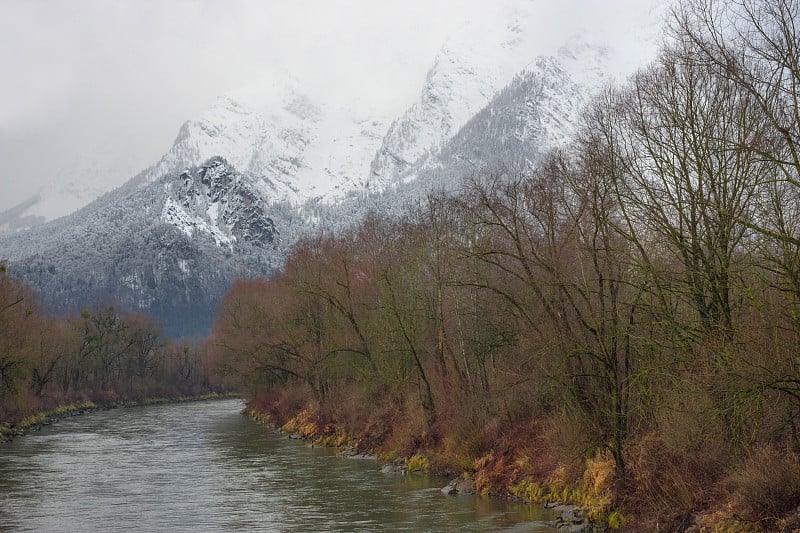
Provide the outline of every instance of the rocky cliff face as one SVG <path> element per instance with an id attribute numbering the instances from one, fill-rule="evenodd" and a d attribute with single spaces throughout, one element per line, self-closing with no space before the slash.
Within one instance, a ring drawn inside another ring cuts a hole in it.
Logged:
<path id="1" fill-rule="evenodd" d="M 160 219 L 165 223 L 174 226 L 189 237 L 198 232 L 211 236 L 217 245 L 234 248 L 234 243 L 247 244 L 260 247 L 277 244 L 280 235 L 273 221 L 266 213 L 266 200 L 255 188 L 253 179 L 239 173 L 220 156 L 209 159 L 203 166 L 183 171 L 178 177 L 165 183 L 165 200 Z"/>

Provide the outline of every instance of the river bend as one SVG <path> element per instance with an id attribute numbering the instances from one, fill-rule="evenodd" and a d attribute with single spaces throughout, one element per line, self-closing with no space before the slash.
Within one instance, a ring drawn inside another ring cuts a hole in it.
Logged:
<path id="1" fill-rule="evenodd" d="M 73 417 L 0 446 L 0 531 L 289 531 L 550 531 L 538 507 L 471 496 L 446 496 L 438 490 L 447 481 L 418 476 L 380 473 L 375 461 L 338 459 L 333 450 L 316 448 L 289 439 L 241 415 L 242 403 L 238 400 L 210 401 L 117 409 Z"/>

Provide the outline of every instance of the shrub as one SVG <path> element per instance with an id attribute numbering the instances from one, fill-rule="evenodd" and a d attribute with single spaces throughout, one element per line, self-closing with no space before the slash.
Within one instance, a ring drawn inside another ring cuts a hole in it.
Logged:
<path id="1" fill-rule="evenodd" d="M 629 507 L 638 514 L 658 516 L 663 520 L 668 520 L 674 515 L 683 516 L 711 499 L 711 493 L 728 465 L 719 455 L 720 449 L 725 449 L 721 444 L 713 445 L 715 439 L 707 439 L 703 442 L 707 445 L 700 449 L 694 446 L 681 449 L 674 448 L 671 441 L 675 441 L 675 436 L 664 436 L 662 432 L 650 432 L 642 436 L 630 449 L 627 458 L 629 493 Z M 729 462 L 732 455 L 725 455 Z"/>
<path id="2" fill-rule="evenodd" d="M 757 521 L 769 528 L 776 527 L 780 518 L 796 508 L 800 502 L 800 455 L 790 450 L 781 450 L 771 446 L 766 445 L 753 448 L 744 463 L 730 478 L 736 497 L 735 506 L 746 520 Z"/>
<path id="3" fill-rule="evenodd" d="M 420 454 L 416 454 L 408 459 L 407 464 L 407 470 L 410 472 L 418 472 L 427 473 L 430 468 L 430 462 L 428 458 Z"/>

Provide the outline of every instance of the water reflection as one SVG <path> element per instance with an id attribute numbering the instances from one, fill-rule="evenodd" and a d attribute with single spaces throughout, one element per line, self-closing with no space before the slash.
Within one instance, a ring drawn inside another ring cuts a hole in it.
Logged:
<path id="1" fill-rule="evenodd" d="M 546 519 L 536 507 L 475 497 L 447 496 L 438 491 L 445 481 L 423 477 L 380 473 L 373 461 L 342 460 L 330 449 L 312 448 L 288 439 L 240 415 L 241 401 L 218 401 L 121 409 L 67 419 L 52 427 L 0 446 L 0 531 L 218 531 L 223 530 L 278 531 L 552 531 L 541 521 Z"/>

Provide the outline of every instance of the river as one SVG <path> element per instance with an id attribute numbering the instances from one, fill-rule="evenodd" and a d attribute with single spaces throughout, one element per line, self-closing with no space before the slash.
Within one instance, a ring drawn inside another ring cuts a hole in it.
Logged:
<path id="1" fill-rule="evenodd" d="M 311 447 L 288 438 L 239 414 L 244 405 L 236 399 L 114 409 L 70 418 L 0 446 L 0 531 L 440 531 L 490 531 L 551 532 L 539 507 L 474 496 L 446 496 L 439 489 L 448 481 L 419 475 L 383 474 L 375 461 L 336 458 L 335 450 Z"/>

